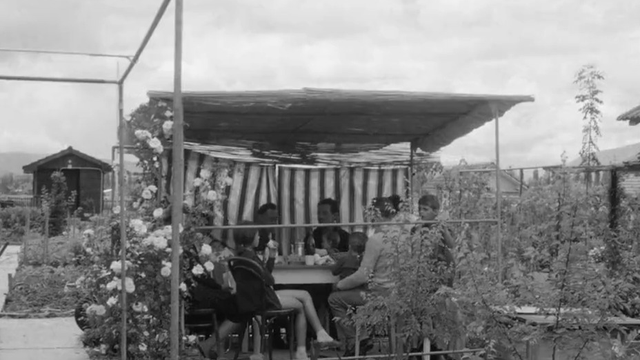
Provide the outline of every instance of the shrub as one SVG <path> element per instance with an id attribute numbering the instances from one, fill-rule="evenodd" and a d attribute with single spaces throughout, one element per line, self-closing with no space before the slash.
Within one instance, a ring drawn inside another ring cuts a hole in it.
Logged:
<path id="1" fill-rule="evenodd" d="M 42 197 L 42 203 L 43 211 L 48 211 L 49 219 L 49 236 L 53 237 L 60 235 L 65 231 L 70 208 L 75 202 L 76 193 L 74 191 L 69 195 L 65 177 L 61 171 L 57 171 L 51 174 L 52 184 L 50 190 L 43 186 Z"/>
<path id="2" fill-rule="evenodd" d="M 2 238 L 11 241 L 20 242 L 25 233 L 25 229 L 27 220 L 27 214 L 30 214 L 30 230 L 35 233 L 42 233 L 44 219 L 40 209 L 29 207 L 13 207 L 9 208 L 0 209 L 0 231 L 3 235 Z"/>

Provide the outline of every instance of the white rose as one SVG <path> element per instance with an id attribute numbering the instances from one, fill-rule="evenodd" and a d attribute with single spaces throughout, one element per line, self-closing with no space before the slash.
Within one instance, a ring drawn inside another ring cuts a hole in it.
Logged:
<path id="1" fill-rule="evenodd" d="M 201 265 L 197 264 L 192 270 L 192 273 L 197 276 L 204 274 L 204 269 Z"/>
<path id="2" fill-rule="evenodd" d="M 214 265 L 211 261 L 207 261 L 204 265 L 205 269 L 210 272 L 214 270 Z"/>
<path id="3" fill-rule="evenodd" d="M 117 274 L 121 273 L 122 269 L 121 265 L 122 265 L 120 261 L 113 261 L 110 266 L 110 268 L 113 272 Z"/>
<path id="4" fill-rule="evenodd" d="M 112 306 L 113 306 L 118 303 L 118 298 L 114 296 L 115 297 L 111 297 L 107 300 L 106 304 L 111 307 Z"/>
<path id="5" fill-rule="evenodd" d="M 133 293 L 135 290 L 135 285 L 133 279 L 129 277 L 126 277 L 125 280 L 125 290 L 129 293 Z"/>
<path id="6" fill-rule="evenodd" d="M 204 179 L 210 179 L 212 175 L 212 172 L 210 170 L 206 169 L 202 169 L 200 172 L 200 177 Z"/>
<path id="7" fill-rule="evenodd" d="M 171 274 L 171 269 L 167 267 L 163 267 L 160 272 L 163 277 L 169 277 Z"/>
<path id="8" fill-rule="evenodd" d="M 170 120 L 164 122 L 162 127 L 163 131 L 166 136 L 170 136 L 172 134 L 174 122 Z"/>
<path id="9" fill-rule="evenodd" d="M 155 185 L 150 185 L 146 188 L 149 189 L 152 193 L 156 193 L 158 189 Z"/>
<path id="10" fill-rule="evenodd" d="M 145 130 L 136 130 L 134 133 L 137 138 L 142 141 L 147 139 L 151 138 L 151 135 L 149 131 Z"/>
<path id="11" fill-rule="evenodd" d="M 102 305 L 96 305 L 94 309 L 95 314 L 99 316 L 101 316 L 105 314 L 106 312 L 106 308 Z"/>
<path id="12" fill-rule="evenodd" d="M 217 193 L 213 190 L 209 190 L 206 196 L 207 200 L 212 201 L 214 201 L 218 199 L 218 197 Z"/>
<path id="13" fill-rule="evenodd" d="M 194 344 L 197 340 L 197 336 L 195 335 L 188 335 L 187 338 L 187 342 L 190 344 Z"/>
<path id="14" fill-rule="evenodd" d="M 153 212 L 153 217 L 157 219 L 162 217 L 164 212 L 165 211 L 161 208 L 156 208 Z"/>
<path id="15" fill-rule="evenodd" d="M 161 250 L 167 248 L 168 242 L 166 238 L 162 237 L 155 237 L 154 240 L 153 244 L 157 249 Z"/>
<path id="16" fill-rule="evenodd" d="M 83 232 L 83 237 L 90 237 L 94 236 L 94 231 L 92 229 L 88 229 Z"/>
<path id="17" fill-rule="evenodd" d="M 120 206 L 117 206 L 113 208 L 112 211 L 115 214 L 119 214 L 120 212 Z"/>
<path id="18" fill-rule="evenodd" d="M 147 350 L 147 345 L 143 343 L 142 342 L 139 346 L 139 350 L 143 352 L 146 352 Z"/>
<path id="19" fill-rule="evenodd" d="M 187 287 L 185 283 L 183 282 L 182 282 L 179 287 L 180 290 L 184 292 L 188 291 L 187 290 Z"/>
<path id="20" fill-rule="evenodd" d="M 165 261 L 163 259 L 162 264 L 163 265 L 161 266 L 170 268 L 172 267 L 172 263 L 171 262 Z"/>
<path id="21" fill-rule="evenodd" d="M 152 197 L 153 196 L 151 191 L 147 188 L 143 190 L 141 195 L 143 199 L 148 200 L 150 200 Z"/>
<path id="22" fill-rule="evenodd" d="M 157 138 L 154 137 L 154 138 L 149 139 L 147 143 L 149 146 L 150 147 L 154 149 L 158 147 L 161 147 L 162 145 L 161 141 Z"/>
<path id="23" fill-rule="evenodd" d="M 116 289 L 118 286 L 118 280 L 113 280 L 106 285 L 106 289 L 109 291 Z"/>
<path id="24" fill-rule="evenodd" d="M 167 117 L 173 117 L 173 112 L 171 110 L 167 110 L 164 115 Z"/>
<path id="25" fill-rule="evenodd" d="M 233 183 L 233 179 L 230 177 L 226 177 L 225 179 L 225 183 L 227 186 L 231 186 Z"/>
<path id="26" fill-rule="evenodd" d="M 207 244 L 203 244 L 201 248 L 200 255 L 205 256 L 211 255 L 212 254 L 212 250 L 211 246 Z"/>
<path id="27" fill-rule="evenodd" d="M 203 184 L 203 180 L 200 178 L 196 178 L 193 183 L 194 185 L 194 187 L 199 187 Z"/>
<path id="28" fill-rule="evenodd" d="M 133 207 L 134 209 L 138 209 L 139 205 L 140 207 L 140 202 L 136 201 L 138 202 L 133 203 Z"/>

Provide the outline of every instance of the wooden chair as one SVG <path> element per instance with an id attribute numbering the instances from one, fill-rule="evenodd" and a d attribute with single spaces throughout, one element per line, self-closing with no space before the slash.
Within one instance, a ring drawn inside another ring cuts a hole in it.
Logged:
<path id="1" fill-rule="evenodd" d="M 205 339 L 211 336 L 215 336 L 216 344 L 216 350 L 218 354 L 222 354 L 222 340 L 219 335 L 217 317 L 215 309 L 191 309 L 187 312 L 183 306 L 182 309 L 182 323 L 184 327 L 183 333 L 187 334 L 187 330 L 190 335 L 203 336 Z"/>
<path id="2" fill-rule="evenodd" d="M 288 323 L 287 333 L 289 334 L 289 344 L 290 358 L 294 359 L 295 309 L 289 309 L 266 310 L 266 295 L 265 297 L 266 286 L 264 279 L 263 268 L 253 260 L 241 257 L 234 257 L 228 260 L 229 268 L 235 280 L 237 289 L 236 296 L 246 296 L 252 298 L 248 300 L 253 300 L 255 307 L 252 312 L 247 314 L 247 320 L 240 333 L 240 339 L 243 339 L 247 328 L 250 327 L 255 318 L 261 338 L 260 347 L 260 352 L 263 353 L 267 350 L 269 355 L 269 359 L 273 360 L 273 346 L 274 328 L 273 324 L 274 320 L 280 317 L 288 317 Z M 237 360 L 241 350 L 239 348 L 234 356 L 234 360 Z"/>

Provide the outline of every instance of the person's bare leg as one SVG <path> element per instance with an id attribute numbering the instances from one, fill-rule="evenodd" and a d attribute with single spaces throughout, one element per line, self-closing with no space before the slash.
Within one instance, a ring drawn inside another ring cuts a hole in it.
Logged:
<path id="1" fill-rule="evenodd" d="M 295 330 L 295 335 L 297 346 L 295 357 L 297 359 L 308 359 L 306 348 L 306 344 L 307 322 L 304 309 L 304 305 L 300 300 L 285 294 L 280 291 L 276 291 L 283 309 L 296 309 Z"/>
<path id="2" fill-rule="evenodd" d="M 334 340 L 326 331 L 323 327 L 314 306 L 313 300 L 308 292 L 303 290 L 279 290 L 277 292 L 280 297 L 290 297 L 297 300 L 303 304 L 305 314 L 308 322 L 316 333 L 318 342 L 333 342 Z"/>

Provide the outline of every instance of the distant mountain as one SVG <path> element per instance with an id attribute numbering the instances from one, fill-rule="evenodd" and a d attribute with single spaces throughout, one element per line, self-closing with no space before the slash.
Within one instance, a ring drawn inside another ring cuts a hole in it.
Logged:
<path id="1" fill-rule="evenodd" d="M 20 152 L 5 152 L 0 154 L 0 176 L 8 173 L 19 174 L 23 174 L 23 171 L 22 167 L 52 154 L 35 154 Z M 126 170 L 134 172 L 139 171 L 135 162 L 125 161 L 125 166 Z M 107 163 L 111 163 L 111 160 L 107 159 L 100 159 Z"/>
<path id="2" fill-rule="evenodd" d="M 7 152 L 5 153 L 0 153 L 0 176 L 8 173 L 19 174 L 23 174 L 22 167 L 47 156 L 43 154 L 35 154 L 20 152 Z"/>

